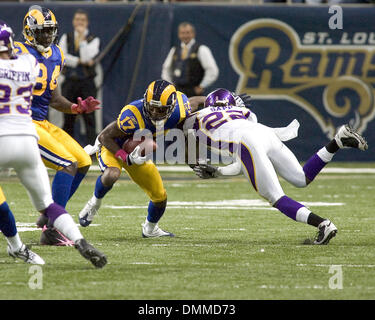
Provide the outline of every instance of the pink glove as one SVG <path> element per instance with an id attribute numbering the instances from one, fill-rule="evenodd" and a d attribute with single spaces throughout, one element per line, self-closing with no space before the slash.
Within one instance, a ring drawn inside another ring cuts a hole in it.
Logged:
<path id="1" fill-rule="evenodd" d="M 84 100 L 80 97 L 77 98 L 77 104 L 73 104 L 71 107 L 72 113 L 76 114 L 89 113 L 90 113 L 101 108 L 97 106 L 100 104 L 100 101 L 96 99 L 91 96 L 90 96 Z"/>
<path id="2" fill-rule="evenodd" d="M 122 149 L 120 149 L 116 152 L 115 157 L 121 160 L 125 163 L 127 163 L 128 154 Z"/>

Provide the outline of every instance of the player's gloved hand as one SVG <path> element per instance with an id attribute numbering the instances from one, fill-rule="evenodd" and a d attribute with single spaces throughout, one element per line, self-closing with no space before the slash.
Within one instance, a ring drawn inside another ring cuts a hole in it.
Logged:
<path id="1" fill-rule="evenodd" d="M 146 162 L 147 160 L 147 156 L 143 156 L 143 157 L 139 154 L 140 146 L 136 146 L 132 152 L 128 155 L 127 159 L 127 163 L 128 165 L 135 164 L 140 165 Z"/>
<path id="2" fill-rule="evenodd" d="M 251 96 L 250 96 L 245 93 L 243 94 L 238 95 L 238 97 L 242 100 L 244 105 L 246 108 L 250 108 L 251 106 Z"/>
<path id="3" fill-rule="evenodd" d="M 126 153 L 123 149 L 119 149 L 115 154 L 115 157 L 124 162 L 127 163 L 128 159 L 128 153 Z"/>
<path id="4" fill-rule="evenodd" d="M 206 164 L 197 164 L 193 169 L 196 175 L 202 179 L 206 179 L 215 178 L 219 176 L 218 167 Z"/>
<path id="5" fill-rule="evenodd" d="M 90 113 L 96 110 L 100 109 L 100 107 L 98 106 L 100 103 L 100 101 L 96 99 L 91 96 L 89 96 L 89 97 L 83 100 L 81 99 L 83 98 L 79 97 L 77 99 L 77 104 L 73 104 L 71 107 L 72 113 L 79 114 L 86 113 Z"/>
<path id="6" fill-rule="evenodd" d="M 234 96 L 236 102 L 236 106 L 239 107 L 243 107 L 250 108 L 251 106 L 251 96 L 250 96 L 246 94 L 242 94 L 238 95 L 233 92 L 232 93 L 233 97 Z"/>

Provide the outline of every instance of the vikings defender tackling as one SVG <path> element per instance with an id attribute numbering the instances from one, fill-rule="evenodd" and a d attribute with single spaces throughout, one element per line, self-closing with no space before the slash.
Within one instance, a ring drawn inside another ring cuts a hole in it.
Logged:
<path id="1" fill-rule="evenodd" d="M 55 202 L 64 207 L 75 192 L 86 174 L 92 162 L 90 157 L 86 154 L 81 146 L 67 133 L 47 120 L 49 106 L 65 113 L 89 113 L 98 109 L 99 101 L 91 97 L 84 99 L 78 98 L 77 104 L 71 102 L 59 94 L 57 89 L 57 79 L 64 65 L 64 55 L 60 47 L 54 44 L 58 28 L 58 24 L 54 15 L 51 10 L 38 6 L 32 6 L 25 16 L 23 23 L 23 34 L 26 42 L 16 42 L 15 45 L 19 53 L 29 53 L 34 56 L 39 63 L 40 69 L 33 92 L 33 97 L 31 109 L 33 121 L 40 139 L 38 143 L 43 161 L 47 167 L 57 170 L 52 185 L 52 194 Z M 58 236 L 51 227 L 42 232 L 41 244 L 57 244 L 55 240 Z M 42 228 L 47 222 L 42 215 L 37 224 Z"/>
<path id="2" fill-rule="evenodd" d="M 295 156 L 282 141 L 286 141 L 297 136 L 298 123 L 295 119 L 287 128 L 270 128 L 255 121 L 256 117 L 252 117 L 249 109 L 236 107 L 235 97 L 226 89 L 217 89 L 208 95 L 205 104 L 206 108 L 192 115 L 185 121 L 184 130 L 194 129 L 199 142 L 208 144 L 219 149 L 226 149 L 233 157 L 234 163 L 226 167 L 217 167 L 203 163 L 193 167 L 196 174 L 202 178 L 213 178 L 223 175 L 234 175 L 242 172 L 247 178 L 257 192 L 273 206 L 291 219 L 314 226 L 318 228 L 317 236 L 312 243 L 316 245 L 328 244 L 331 238 L 336 235 L 337 229 L 332 222 L 313 213 L 306 207 L 300 203 L 286 196 L 279 182 L 277 174 L 296 187 L 305 187 L 313 180 L 339 149 L 346 148 L 356 148 L 363 151 L 368 148 L 367 143 L 359 134 L 355 132 L 347 125 L 342 126 L 338 131 L 334 139 L 316 153 L 301 167 Z"/>
<path id="3" fill-rule="evenodd" d="M 41 159 L 38 146 L 38 136 L 31 118 L 31 108 L 32 91 L 39 72 L 39 65 L 35 58 L 29 54 L 14 55 L 12 29 L 0 20 L 0 149 L 2 153 L 0 159 L 0 167 L 7 168 L 14 168 L 21 182 L 27 190 L 34 206 L 39 212 L 49 218 L 53 226 L 69 239 L 73 241 L 75 246 L 83 257 L 89 260 L 97 267 L 103 267 L 106 263 L 106 257 L 85 240 L 70 215 L 64 208 L 53 201 L 47 171 Z M 19 239 L 13 215 L 6 203 L 4 194 L 0 188 L 0 228 L 8 240 L 8 252 L 12 257 L 19 258 L 28 263 L 39 264 L 44 264 L 43 260 L 24 245 Z"/>

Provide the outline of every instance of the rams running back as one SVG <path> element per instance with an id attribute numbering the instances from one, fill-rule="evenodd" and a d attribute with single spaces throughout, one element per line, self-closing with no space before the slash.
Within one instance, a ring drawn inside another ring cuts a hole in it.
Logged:
<path id="1" fill-rule="evenodd" d="M 167 202 L 167 194 L 160 175 L 154 163 L 139 155 L 136 147 L 132 153 L 128 154 L 122 149 L 122 145 L 126 138 L 133 136 L 136 131 L 148 129 L 154 135 L 165 132 L 182 124 L 186 117 L 198 108 L 198 105 L 204 102 L 205 97 L 192 97 L 188 99 L 182 92 L 178 92 L 173 84 L 163 80 L 157 80 L 150 83 L 145 92 L 144 98 L 134 101 L 123 108 L 118 116 L 117 120 L 108 125 L 98 136 L 99 147 L 97 155 L 102 174 L 98 177 L 93 197 L 88 202 L 79 215 L 81 226 L 89 226 L 99 209 L 103 198 L 120 176 L 123 167 L 133 181 L 141 187 L 150 199 L 147 217 L 143 226 L 142 234 L 144 238 L 168 236 L 173 237 L 172 233 L 165 231 L 158 227 L 158 222 L 164 213 Z"/>

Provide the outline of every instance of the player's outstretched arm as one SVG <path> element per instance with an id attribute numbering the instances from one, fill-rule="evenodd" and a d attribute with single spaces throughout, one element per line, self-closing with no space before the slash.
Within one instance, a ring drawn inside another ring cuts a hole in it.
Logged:
<path id="1" fill-rule="evenodd" d="M 50 105 L 50 106 L 55 109 L 64 113 L 74 114 L 90 113 L 101 108 L 99 107 L 100 101 L 92 97 L 91 96 L 83 100 L 79 97 L 77 100 L 77 103 L 73 103 L 60 94 L 57 90 L 53 90 Z"/>
<path id="2" fill-rule="evenodd" d="M 203 179 L 216 178 L 220 176 L 232 176 L 239 175 L 241 172 L 241 165 L 239 161 L 237 161 L 229 165 L 223 167 L 219 167 L 207 164 L 208 163 L 199 163 L 193 167 L 193 169 L 196 175 Z"/>
<path id="3" fill-rule="evenodd" d="M 73 104 L 72 102 L 67 99 L 58 92 L 58 90 L 54 90 L 52 93 L 52 95 L 49 106 L 53 108 L 64 113 L 68 113 L 69 114 L 73 113 L 71 108 Z"/>

